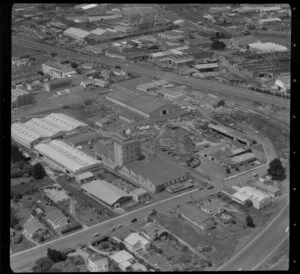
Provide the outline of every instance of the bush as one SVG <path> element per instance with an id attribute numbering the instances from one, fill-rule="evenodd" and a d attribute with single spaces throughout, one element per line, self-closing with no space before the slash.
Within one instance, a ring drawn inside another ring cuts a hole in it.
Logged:
<path id="1" fill-rule="evenodd" d="M 53 261 L 47 257 L 43 257 L 43 258 L 38 259 L 35 264 L 33 268 L 33 272 L 38 272 L 38 273 L 42 272 L 46 272 L 51 269 L 52 265 L 53 265 Z"/>
<path id="2" fill-rule="evenodd" d="M 67 256 L 63 253 L 61 251 L 49 248 L 47 250 L 47 257 L 53 261 L 55 263 L 59 262 L 64 261 L 67 259 Z"/>
<path id="3" fill-rule="evenodd" d="M 11 212 L 10 217 L 10 227 L 15 227 L 15 225 L 19 224 L 19 222 L 15 215 Z"/>
<path id="4" fill-rule="evenodd" d="M 20 151 L 18 147 L 14 145 L 11 145 L 11 159 L 13 163 L 16 162 L 20 161 L 25 160 L 25 158 L 21 152 Z"/>
<path id="5" fill-rule="evenodd" d="M 280 160 L 277 158 L 270 162 L 268 171 L 268 175 L 270 175 L 274 181 L 275 180 L 281 181 L 284 180 L 286 178 L 285 169 L 282 164 Z"/>
<path id="6" fill-rule="evenodd" d="M 74 221 L 74 222 L 68 225 L 67 226 L 67 227 L 61 230 L 62 234 L 65 234 L 70 232 L 81 228 L 81 225 L 77 222 Z"/>
<path id="7" fill-rule="evenodd" d="M 16 235 L 13 239 L 14 244 L 18 244 L 21 243 L 22 239 L 23 241 L 23 235 L 21 234 L 17 234 L 19 235 Z"/>
<path id="8" fill-rule="evenodd" d="M 226 44 L 220 41 L 217 40 L 213 42 L 212 46 L 211 46 L 213 50 L 224 50 L 226 48 Z"/>
<path id="9" fill-rule="evenodd" d="M 44 178 L 46 175 L 46 173 L 43 167 L 40 163 L 36 163 L 32 168 L 32 175 L 34 179 L 38 180 Z"/>
<path id="10" fill-rule="evenodd" d="M 253 219 L 250 215 L 247 215 L 246 218 L 246 223 L 248 227 L 255 227 L 255 225 Z"/>

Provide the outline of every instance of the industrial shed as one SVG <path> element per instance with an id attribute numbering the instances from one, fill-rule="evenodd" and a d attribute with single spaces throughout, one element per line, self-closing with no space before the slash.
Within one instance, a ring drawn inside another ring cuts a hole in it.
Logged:
<path id="1" fill-rule="evenodd" d="M 69 37 L 73 38 L 77 40 L 81 40 L 85 38 L 88 34 L 89 36 L 89 32 L 76 28 L 71 27 L 64 31 L 64 35 L 68 36 Z"/>
<path id="2" fill-rule="evenodd" d="M 180 110 L 178 107 L 164 100 L 158 99 L 152 96 L 147 95 L 136 92 L 130 92 L 122 89 L 114 91 L 105 97 L 110 101 L 118 105 L 126 108 L 146 118 L 150 118 L 157 117 L 173 113 Z"/>
<path id="3" fill-rule="evenodd" d="M 24 124 L 18 123 L 14 123 L 11 127 L 11 136 L 13 140 L 25 147 L 29 149 L 30 149 L 42 139 L 42 137 L 33 131 L 27 128 Z"/>
<path id="4" fill-rule="evenodd" d="M 20 123 L 14 123 L 11 127 L 12 139 L 18 143 L 30 149 L 34 145 L 44 138 L 56 138 L 62 136 L 68 132 L 72 131 L 81 127 L 87 127 L 88 125 L 72 118 L 63 114 L 59 113 L 53 113 L 43 118 L 34 118 L 22 124 Z"/>
<path id="5" fill-rule="evenodd" d="M 82 185 L 81 188 L 91 196 L 97 200 L 111 207 L 116 207 L 130 200 L 131 200 L 131 196 L 122 190 L 107 182 L 102 180 L 96 180 Z"/>
<path id="6" fill-rule="evenodd" d="M 47 143 L 41 143 L 35 146 L 34 148 L 39 154 L 43 156 L 45 160 L 55 165 L 69 174 L 74 175 L 80 174 L 89 171 L 98 171 L 101 167 L 101 162 L 89 156 L 83 152 L 59 140 L 53 140 Z"/>

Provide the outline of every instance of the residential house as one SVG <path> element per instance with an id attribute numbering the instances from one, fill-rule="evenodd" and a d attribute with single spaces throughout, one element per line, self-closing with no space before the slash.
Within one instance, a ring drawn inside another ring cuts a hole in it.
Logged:
<path id="1" fill-rule="evenodd" d="M 149 222 L 142 228 L 141 235 L 145 237 L 146 239 L 151 241 L 155 240 L 160 237 L 167 234 L 167 232 L 161 225 L 156 222 Z"/>
<path id="2" fill-rule="evenodd" d="M 150 243 L 148 240 L 136 233 L 131 233 L 129 236 L 124 239 L 124 243 L 126 247 L 127 247 L 129 251 L 134 252 L 141 250 L 146 251 L 149 247 Z"/>
<path id="3" fill-rule="evenodd" d="M 56 209 L 52 209 L 46 216 L 46 220 L 51 224 L 54 229 L 60 228 L 68 224 L 68 218 L 60 211 Z"/>
<path id="4" fill-rule="evenodd" d="M 25 223 L 23 226 L 24 230 L 23 231 L 24 236 L 32 240 L 36 238 L 38 236 L 45 233 L 47 229 L 46 228 L 42 223 L 37 220 L 39 219 L 37 219 L 32 216 L 30 216 L 30 217 Z"/>
<path id="5" fill-rule="evenodd" d="M 87 269 L 91 272 L 107 272 L 108 270 L 108 259 L 99 254 L 96 254 L 96 255 L 88 257 L 87 265 Z"/>
<path id="6" fill-rule="evenodd" d="M 121 270 L 126 271 L 134 264 L 136 263 L 133 256 L 131 254 L 124 250 L 117 252 L 110 256 L 111 259 L 116 262 L 121 269 Z"/>

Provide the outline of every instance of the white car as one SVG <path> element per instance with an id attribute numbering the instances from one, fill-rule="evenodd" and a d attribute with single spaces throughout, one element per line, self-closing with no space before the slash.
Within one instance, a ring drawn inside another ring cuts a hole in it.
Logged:
<path id="1" fill-rule="evenodd" d="M 289 231 L 289 227 L 290 226 L 286 227 L 285 232 L 288 233 Z"/>

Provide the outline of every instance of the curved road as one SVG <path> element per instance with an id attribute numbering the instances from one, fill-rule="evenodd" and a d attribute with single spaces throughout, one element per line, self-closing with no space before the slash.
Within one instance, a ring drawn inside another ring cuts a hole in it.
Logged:
<path id="1" fill-rule="evenodd" d="M 145 66 L 128 63 L 125 63 L 126 69 L 128 71 L 148 76 L 156 77 L 177 83 L 191 86 L 205 92 L 213 92 L 226 94 L 228 95 L 241 97 L 252 100 L 266 103 L 289 109 L 290 107 L 290 100 L 260 93 L 254 92 L 246 89 L 234 87 L 206 80 L 194 78 L 186 78 L 181 75 L 162 71 L 157 69 L 147 68 Z M 120 65 L 124 66 L 124 61 L 113 59 L 106 56 L 96 57 L 72 52 L 61 48 L 43 44 L 15 37 L 12 37 L 12 43 L 18 44 L 23 46 L 41 50 L 63 54 L 81 61 L 98 62 L 112 66 L 116 65 Z"/>

